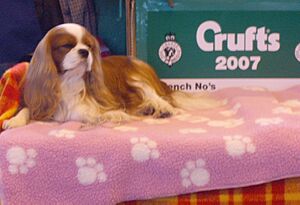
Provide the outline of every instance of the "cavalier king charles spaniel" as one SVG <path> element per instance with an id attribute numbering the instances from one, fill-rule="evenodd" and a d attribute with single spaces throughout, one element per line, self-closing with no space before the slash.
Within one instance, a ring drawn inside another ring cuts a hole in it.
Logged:
<path id="1" fill-rule="evenodd" d="M 34 53 L 26 75 L 23 91 L 23 99 L 22 108 L 16 116 L 4 122 L 2 127 L 5 129 L 23 126 L 29 123 L 30 120 L 45 121 L 56 121 L 60 122 L 73 121 L 77 121 L 90 124 L 97 124 L 105 122 L 116 122 L 127 121 L 138 118 L 142 116 L 151 116 L 155 118 L 164 118 L 169 117 L 177 113 L 182 109 L 209 108 L 220 106 L 219 102 L 208 97 L 196 97 L 192 95 L 178 91 L 172 91 L 164 82 L 160 81 L 153 68 L 144 62 L 133 57 L 121 56 L 114 56 L 101 59 L 100 54 L 99 45 L 96 39 L 83 27 L 79 25 L 70 23 L 57 26 L 51 29 L 39 43 Z"/>

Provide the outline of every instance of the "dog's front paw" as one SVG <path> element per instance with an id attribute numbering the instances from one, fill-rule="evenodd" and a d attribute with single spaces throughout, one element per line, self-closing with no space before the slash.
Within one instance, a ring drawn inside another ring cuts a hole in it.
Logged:
<path id="1" fill-rule="evenodd" d="M 154 114 L 155 112 L 155 108 L 152 106 L 147 106 L 143 107 L 137 111 L 137 115 L 145 116 L 149 116 Z"/>
<path id="2" fill-rule="evenodd" d="M 15 128 L 27 125 L 28 124 L 30 119 L 29 116 L 29 109 L 27 108 L 23 108 L 16 116 L 8 120 L 5 120 L 2 125 L 2 129 L 8 129 Z"/>
<path id="3" fill-rule="evenodd" d="M 139 116 L 151 116 L 154 118 L 168 118 L 172 116 L 177 113 L 176 108 L 174 108 L 170 105 L 169 104 L 164 102 L 165 103 L 157 104 L 153 103 L 153 104 L 142 106 L 138 109 L 137 114 Z"/>
<path id="4" fill-rule="evenodd" d="M 155 118 L 168 118 L 172 116 L 173 116 L 173 112 L 169 111 L 160 111 L 160 112 L 155 114 L 154 117 Z"/>
<path id="5" fill-rule="evenodd" d="M 168 104 L 161 104 L 157 106 L 156 110 L 153 114 L 153 118 L 168 118 L 173 116 L 174 115 L 178 114 L 180 111 L 179 109 L 175 108 L 172 106 Z"/>
<path id="6" fill-rule="evenodd" d="M 5 129 L 10 129 L 19 127 L 24 126 L 27 124 L 27 121 L 24 119 L 16 117 L 14 117 L 8 120 L 5 120 L 2 125 L 2 129 L 7 130 Z"/>

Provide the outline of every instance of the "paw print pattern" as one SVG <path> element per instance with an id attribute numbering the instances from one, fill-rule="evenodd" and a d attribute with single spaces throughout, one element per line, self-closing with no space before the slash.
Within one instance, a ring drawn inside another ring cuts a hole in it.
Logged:
<path id="1" fill-rule="evenodd" d="M 296 115 L 300 115 L 300 111 L 295 111 L 290 107 L 284 107 L 280 106 L 282 107 L 277 107 L 273 109 L 273 113 L 276 114 L 283 114 Z"/>
<path id="2" fill-rule="evenodd" d="M 148 124 L 153 125 L 166 124 L 170 122 L 170 120 L 166 119 L 157 119 L 149 118 L 142 121 Z"/>
<path id="3" fill-rule="evenodd" d="M 12 174 L 19 174 L 17 173 L 23 174 L 27 174 L 30 168 L 33 168 L 36 164 L 36 162 L 34 158 L 37 156 L 37 152 L 33 149 L 25 149 L 21 147 L 17 146 L 13 146 L 15 147 L 12 147 L 7 151 L 6 158 L 10 165 L 9 164 L 8 171 Z"/>
<path id="4" fill-rule="evenodd" d="M 192 123 L 201 123 L 209 121 L 209 118 L 203 117 L 196 117 L 191 119 L 187 122 L 194 124 Z"/>
<path id="5" fill-rule="evenodd" d="M 205 167 L 206 162 L 202 159 L 198 159 L 197 161 L 188 161 L 185 165 L 185 166 L 181 171 L 180 173 L 182 181 L 182 185 L 187 188 L 192 185 L 198 186 L 199 187 L 204 186 L 209 183 L 210 178 L 210 174 Z"/>
<path id="6" fill-rule="evenodd" d="M 176 119 L 180 121 L 186 121 L 190 119 L 192 115 L 187 113 L 182 113 L 182 114 L 174 116 L 174 119 Z"/>
<path id="7" fill-rule="evenodd" d="M 294 99 L 290 100 L 288 100 L 281 103 L 279 104 L 282 106 L 277 107 L 272 110 L 273 114 L 283 114 L 296 115 L 300 115 L 300 109 L 299 111 L 300 105 L 300 100 Z"/>
<path id="8" fill-rule="evenodd" d="M 173 119 L 176 119 L 180 121 L 183 121 L 191 123 L 199 123 L 206 122 L 210 119 L 205 117 L 199 116 L 192 116 L 191 114 L 183 113 L 185 114 L 181 114 L 173 117 L 175 118 Z"/>
<path id="9" fill-rule="evenodd" d="M 282 106 L 278 107 L 277 107 L 272 110 L 273 114 L 288 114 L 292 115 L 294 114 L 293 110 L 289 107 L 285 107 Z"/>
<path id="10" fill-rule="evenodd" d="M 256 150 L 256 148 L 251 139 L 251 138 L 238 135 L 234 135 L 236 136 L 224 136 L 223 139 L 225 140 L 226 148 L 227 151 L 230 156 L 235 157 L 241 156 L 247 153 L 254 153 Z"/>
<path id="11" fill-rule="evenodd" d="M 85 186 L 90 185 L 98 181 L 101 183 L 105 182 L 107 180 L 107 176 L 105 172 L 104 173 L 104 168 L 103 164 L 99 163 L 93 158 L 90 157 L 86 159 L 82 157 L 80 157 L 76 159 L 76 164 L 78 168 L 77 178 L 80 184 L 84 185 Z"/>
<path id="12" fill-rule="evenodd" d="M 267 91 L 267 89 L 262 87 L 254 86 L 245 86 L 243 87 L 242 88 L 242 89 L 252 91 L 263 92 Z"/>
<path id="13" fill-rule="evenodd" d="M 137 127 L 125 126 L 117 126 L 119 127 L 115 127 L 114 129 L 122 132 L 135 132 L 139 129 Z"/>
<path id="14" fill-rule="evenodd" d="M 62 138 L 71 139 L 75 137 L 75 131 L 64 129 L 59 129 L 57 130 L 53 130 L 48 133 L 49 136 L 53 136 L 57 138 Z"/>
<path id="15" fill-rule="evenodd" d="M 234 128 L 239 126 L 243 124 L 244 124 L 244 119 L 240 118 L 239 119 L 235 119 L 219 120 L 214 120 L 208 121 L 207 125 L 213 127 L 231 128 Z"/>
<path id="16" fill-rule="evenodd" d="M 221 111 L 220 114 L 226 117 L 231 117 L 235 115 L 235 113 L 236 115 L 239 109 L 240 109 L 241 105 L 242 104 L 238 103 L 234 105 L 232 109 Z"/>
<path id="17" fill-rule="evenodd" d="M 279 124 L 283 122 L 283 119 L 282 119 L 278 117 L 274 118 L 260 118 L 255 120 L 255 123 L 260 125 L 261 126 L 275 125 Z"/>
<path id="18" fill-rule="evenodd" d="M 207 131 L 207 130 L 200 128 L 186 128 L 184 129 L 180 129 L 179 132 L 183 134 L 197 134 L 206 133 Z"/>
<path id="19" fill-rule="evenodd" d="M 140 162 L 144 162 L 150 159 L 158 159 L 160 156 L 160 154 L 157 148 L 157 144 L 156 142 L 151 140 L 146 137 L 141 137 L 139 138 L 131 138 L 131 144 L 133 144 L 132 151 L 131 149 L 131 154 L 134 160 Z"/>
<path id="20" fill-rule="evenodd" d="M 281 104 L 288 107 L 295 108 L 299 108 L 300 106 L 300 100 L 296 99 L 290 99 L 292 100 L 288 100 L 282 103 Z"/>

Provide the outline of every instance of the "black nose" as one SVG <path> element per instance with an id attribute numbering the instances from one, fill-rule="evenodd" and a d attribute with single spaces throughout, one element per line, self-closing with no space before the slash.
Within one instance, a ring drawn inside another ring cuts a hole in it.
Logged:
<path id="1" fill-rule="evenodd" d="M 85 49 L 82 49 L 78 50 L 79 55 L 84 58 L 87 58 L 89 54 L 89 51 Z"/>

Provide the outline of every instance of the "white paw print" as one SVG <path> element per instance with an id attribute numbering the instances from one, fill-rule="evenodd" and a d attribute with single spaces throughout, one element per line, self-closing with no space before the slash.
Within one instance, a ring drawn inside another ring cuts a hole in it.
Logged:
<path id="1" fill-rule="evenodd" d="M 77 132 L 71 130 L 63 129 L 59 129 L 57 130 L 53 130 L 48 133 L 49 136 L 53 136 L 57 138 L 64 138 L 71 139 L 75 137 L 75 133 Z"/>
<path id="2" fill-rule="evenodd" d="M 191 119 L 187 122 L 192 123 L 200 123 L 209 121 L 211 119 L 204 117 L 195 117 Z"/>
<path id="3" fill-rule="evenodd" d="M 142 121 L 148 124 L 153 125 L 166 124 L 170 122 L 168 119 L 161 119 L 147 118 L 149 119 L 145 119 Z"/>
<path id="4" fill-rule="evenodd" d="M 281 104 L 285 106 L 295 108 L 299 108 L 300 106 L 300 100 L 296 99 L 294 99 L 285 101 L 282 103 Z"/>
<path id="5" fill-rule="evenodd" d="M 262 92 L 267 91 L 267 89 L 262 87 L 254 86 L 246 86 L 242 87 L 242 89 L 251 91 L 255 91 Z"/>
<path id="6" fill-rule="evenodd" d="M 274 108 L 272 111 L 274 114 L 285 114 L 296 115 L 300 115 L 300 110 L 299 112 L 300 104 L 300 100 L 295 99 L 291 100 L 288 100 L 279 104 L 283 105 L 282 106 Z"/>
<path id="7" fill-rule="evenodd" d="M 76 164 L 78 168 L 77 178 L 79 181 L 79 183 L 86 186 L 86 185 L 90 185 L 96 182 L 97 180 L 102 183 L 103 181 L 104 183 L 107 179 L 107 176 L 105 172 L 104 171 L 104 167 L 101 163 L 97 163 L 97 162 L 94 158 L 90 157 L 86 159 L 82 157 L 80 157 L 76 160 Z"/>
<path id="8" fill-rule="evenodd" d="M 125 126 L 117 126 L 119 127 L 115 127 L 114 129 L 122 132 L 135 132 L 139 129 L 137 127 Z"/>
<path id="9" fill-rule="evenodd" d="M 189 161 L 185 164 L 185 168 L 182 169 L 180 173 L 182 180 L 182 185 L 187 188 L 188 187 L 192 185 L 192 184 L 199 187 L 208 184 L 208 183 L 210 179 L 210 173 L 204 168 L 205 166 L 205 161 L 201 159 L 196 160 L 198 161 Z"/>
<path id="10" fill-rule="evenodd" d="M 238 103 L 234 105 L 233 108 L 232 108 L 228 110 L 221 111 L 220 114 L 227 117 L 231 117 L 237 113 L 241 106 L 241 105 L 242 104 Z"/>
<path id="11" fill-rule="evenodd" d="M 184 129 L 180 129 L 179 132 L 183 134 L 197 134 L 206 133 L 207 131 L 207 130 L 200 128 L 186 128 Z"/>
<path id="12" fill-rule="evenodd" d="M 27 150 L 23 148 L 18 146 L 13 146 L 15 147 L 12 147 L 7 151 L 6 158 L 8 161 L 10 165 L 9 164 L 8 171 L 12 174 L 19 174 L 17 173 L 23 174 L 27 174 L 30 168 L 34 167 L 36 165 L 36 161 L 33 159 L 37 156 L 37 152 L 33 149 L 27 149 Z"/>
<path id="13" fill-rule="evenodd" d="M 255 123 L 260 125 L 261 126 L 275 125 L 279 124 L 283 122 L 283 119 L 282 119 L 278 117 L 274 118 L 260 118 L 255 120 Z"/>
<path id="14" fill-rule="evenodd" d="M 187 114 L 183 114 L 175 116 L 174 115 L 174 119 L 176 119 L 180 121 L 185 121 L 191 123 L 199 123 L 206 122 L 210 119 L 209 118 L 198 116 L 192 116 L 191 114 L 185 113 Z"/>
<path id="15" fill-rule="evenodd" d="M 134 160 L 139 162 L 143 162 L 148 160 L 151 159 L 155 159 L 159 158 L 160 154 L 158 150 L 157 149 L 157 144 L 156 142 L 151 140 L 146 137 L 134 138 L 136 137 L 132 138 L 131 139 L 131 144 L 133 144 L 132 151 L 131 149 L 131 154 Z"/>
<path id="16" fill-rule="evenodd" d="M 223 139 L 225 140 L 226 148 L 227 151 L 230 156 L 235 157 L 241 156 L 247 153 L 253 153 L 256 151 L 256 147 L 255 146 L 252 142 L 251 138 L 238 135 L 234 135 L 236 136 L 224 136 Z"/>
<path id="17" fill-rule="evenodd" d="M 244 119 L 240 118 L 239 119 L 235 119 L 219 120 L 214 120 L 208 121 L 208 123 L 207 124 L 212 127 L 217 127 L 230 128 L 234 128 L 239 126 L 243 124 L 244 124 Z"/>
<path id="18" fill-rule="evenodd" d="M 182 113 L 184 114 L 181 114 L 174 116 L 174 120 L 175 119 L 182 121 L 186 121 L 190 119 L 191 118 L 191 114 L 186 113 Z"/>
<path id="19" fill-rule="evenodd" d="M 273 114 L 291 114 L 291 115 L 295 113 L 293 111 L 290 107 L 286 107 L 280 106 L 282 107 L 277 107 L 272 110 Z"/>

